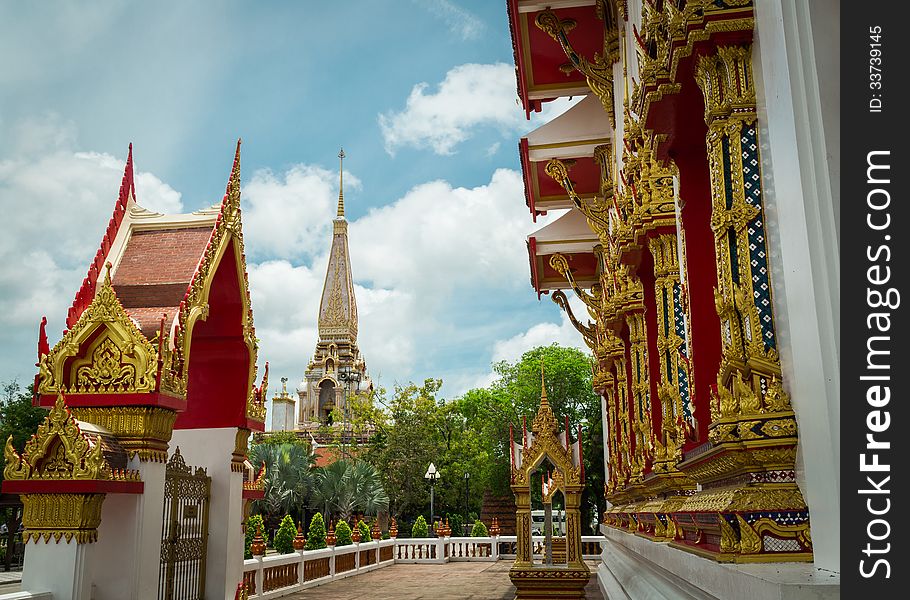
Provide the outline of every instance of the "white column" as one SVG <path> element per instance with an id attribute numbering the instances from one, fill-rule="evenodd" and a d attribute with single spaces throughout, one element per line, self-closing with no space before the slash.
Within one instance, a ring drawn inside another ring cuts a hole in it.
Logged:
<path id="1" fill-rule="evenodd" d="M 242 473 L 231 471 L 231 459 L 238 429 L 234 427 L 220 428 L 175 430 L 170 445 L 172 449 L 179 446 L 187 466 L 206 468 L 208 475 L 212 478 L 209 505 L 209 533 L 207 549 L 205 596 L 210 599 L 233 600 L 237 585 L 241 581 L 243 570 L 244 535 L 242 530 L 243 512 L 242 489 Z"/>
<path id="2" fill-rule="evenodd" d="M 32 593 L 52 592 L 54 600 L 91 600 L 94 559 L 94 544 L 77 544 L 74 539 L 67 543 L 62 537 L 58 543 L 52 539 L 47 543 L 42 540 L 38 542 L 30 541 L 25 545 L 24 567 L 22 578 L 21 589 Z"/>
<path id="3" fill-rule="evenodd" d="M 815 564 L 819 568 L 839 572 L 840 455 L 839 366 L 839 250 L 837 225 L 839 194 L 839 63 L 839 9 L 833 2 L 769 0 L 755 3 L 756 33 L 753 54 L 766 208 L 766 219 L 774 289 L 774 306 L 782 368 L 799 427 L 797 479 L 809 507 Z"/>

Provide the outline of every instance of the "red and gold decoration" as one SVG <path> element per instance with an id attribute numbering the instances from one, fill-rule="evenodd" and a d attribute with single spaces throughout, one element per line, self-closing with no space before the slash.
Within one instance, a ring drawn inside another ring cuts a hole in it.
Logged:
<path id="1" fill-rule="evenodd" d="M 396 519 L 393 516 L 391 520 L 391 525 L 389 531 L 390 538 L 395 539 L 398 535 L 398 528 Z"/>
<path id="2" fill-rule="evenodd" d="M 604 515 L 603 523 L 719 561 L 746 562 L 812 560 L 808 510 L 795 479 L 797 425 L 781 369 L 774 318 L 773 289 L 762 192 L 761 149 L 752 66 L 753 6 L 749 0 L 642 2 L 640 19 L 629 15 L 626 1 L 602 0 L 546 7 L 530 0 L 508 0 L 520 99 L 527 112 L 558 96 L 590 94 L 567 112 L 523 138 L 520 149 L 528 206 L 533 217 L 552 208 L 571 208 L 569 213 L 528 237 L 532 282 L 537 293 L 550 293 L 588 344 L 596 360 L 594 386 L 605 402 L 605 443 L 608 453 L 605 495 L 613 506 Z M 573 313 L 563 289 L 573 289 L 588 315 Z M 599 100 L 602 116 L 591 115 L 592 98 Z"/>
<path id="3" fill-rule="evenodd" d="M 256 533 L 252 540 L 251 544 L 250 549 L 251 554 L 255 556 L 264 556 L 266 551 L 266 545 L 262 535 L 261 529 L 261 525 L 257 527 Z"/>
<path id="4" fill-rule="evenodd" d="M 292 543 L 294 550 L 300 551 L 304 549 L 306 544 L 306 539 L 303 533 L 302 528 L 302 524 L 298 523 L 297 533 Z"/>
<path id="5" fill-rule="evenodd" d="M 142 493 L 143 485 L 137 471 L 126 469 L 126 452 L 109 432 L 94 427 L 84 430 L 69 410 L 61 392 L 45 420 L 27 443 L 21 456 L 12 446 L 12 435 L 7 441 L 4 452 L 5 462 L 3 492 L 20 494 L 23 504 L 23 540 L 64 542 L 89 543 L 97 541 L 97 529 L 101 520 L 101 507 L 107 493 Z"/>
<path id="6" fill-rule="evenodd" d="M 510 571 L 510 578 L 517 589 L 516 599 L 558 596 L 562 598 L 585 598 L 584 588 L 588 583 L 590 572 L 583 559 L 581 540 L 581 495 L 584 488 L 584 469 L 580 436 L 574 443 L 570 443 L 570 430 L 559 432 L 559 424 L 548 402 L 542 365 L 541 367 L 542 390 L 540 406 L 530 431 L 523 430 L 521 443 L 512 442 L 511 487 L 516 499 L 517 510 L 516 531 L 516 559 Z M 558 566 L 535 564 L 533 560 L 530 480 L 544 460 L 548 460 L 557 472 L 556 479 L 565 498 L 566 524 L 566 564 Z"/>

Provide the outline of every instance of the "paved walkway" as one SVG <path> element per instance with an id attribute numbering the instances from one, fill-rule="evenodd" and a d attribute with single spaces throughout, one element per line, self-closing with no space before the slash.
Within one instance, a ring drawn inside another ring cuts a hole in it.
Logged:
<path id="1" fill-rule="evenodd" d="M 364 600 L 378 598 L 392 598 L 399 600 L 513 600 L 516 590 L 509 579 L 508 572 L 512 564 L 511 560 L 501 560 L 494 562 L 453 562 L 442 565 L 420 565 L 398 564 L 312 588 L 284 597 L 288 600 Z M 592 577 L 586 589 L 588 600 L 596 600 L 602 598 L 596 579 L 596 563 L 588 563 L 592 570 Z"/>

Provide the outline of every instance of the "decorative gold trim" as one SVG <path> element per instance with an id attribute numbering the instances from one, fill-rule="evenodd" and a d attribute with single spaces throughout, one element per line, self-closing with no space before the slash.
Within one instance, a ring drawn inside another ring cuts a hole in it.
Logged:
<path id="1" fill-rule="evenodd" d="M 101 520 L 101 508 L 106 494 L 22 494 L 23 512 L 22 520 L 24 528 L 22 536 L 25 543 L 32 541 L 37 544 L 42 538 L 47 544 L 52 537 L 57 544 L 63 538 L 66 544 L 75 539 L 77 544 L 85 544 L 97 541 L 97 530 Z"/>
<path id="2" fill-rule="evenodd" d="M 177 415 L 175 411 L 157 407 L 135 406 L 117 406 L 115 407 L 77 407 L 70 410 L 74 416 L 81 421 L 93 423 L 111 431 L 131 456 L 138 456 L 142 462 L 166 462 L 167 458 L 168 443 L 171 439 L 173 428 Z"/>
<path id="3" fill-rule="evenodd" d="M 73 327 L 69 329 L 49 353 L 39 358 L 38 392 L 42 394 L 73 393 L 105 394 L 110 393 L 138 393 L 155 391 L 158 352 L 135 324 L 121 304 L 112 286 L 110 272 L 111 264 L 107 263 L 104 278 L 92 302 Z M 81 349 L 87 344 L 84 354 Z"/>
<path id="4" fill-rule="evenodd" d="M 62 392 L 44 420 L 26 444 L 21 457 L 12 446 L 12 435 L 8 438 L 4 452 L 6 463 L 4 471 L 4 480 L 108 480 L 113 478 L 111 467 L 103 457 L 101 444 L 92 442 L 81 430 L 65 404 Z"/>

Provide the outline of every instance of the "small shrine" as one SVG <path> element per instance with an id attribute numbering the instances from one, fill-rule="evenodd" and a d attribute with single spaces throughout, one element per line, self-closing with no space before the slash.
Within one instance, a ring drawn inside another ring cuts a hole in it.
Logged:
<path id="1" fill-rule="evenodd" d="M 547 399 L 543 367 L 541 366 L 542 391 L 539 410 L 532 423 L 531 432 L 523 425 L 521 442 L 516 442 L 510 426 L 511 488 L 515 496 L 517 508 L 516 531 L 516 559 L 510 571 L 510 578 L 517 589 L 515 599 L 572 598 L 586 598 L 584 589 L 590 579 L 590 572 L 583 560 L 582 552 L 580 503 L 584 486 L 584 468 L 582 460 L 581 431 L 579 427 L 576 442 L 571 442 L 568 419 L 562 432 Z M 547 460 L 554 469 L 542 482 L 542 497 L 545 508 L 552 507 L 552 500 L 557 491 L 563 494 L 565 506 L 565 537 L 561 540 L 553 540 L 552 523 L 548 522 L 545 527 L 544 557 L 542 561 L 535 561 L 531 512 L 531 478 Z"/>

